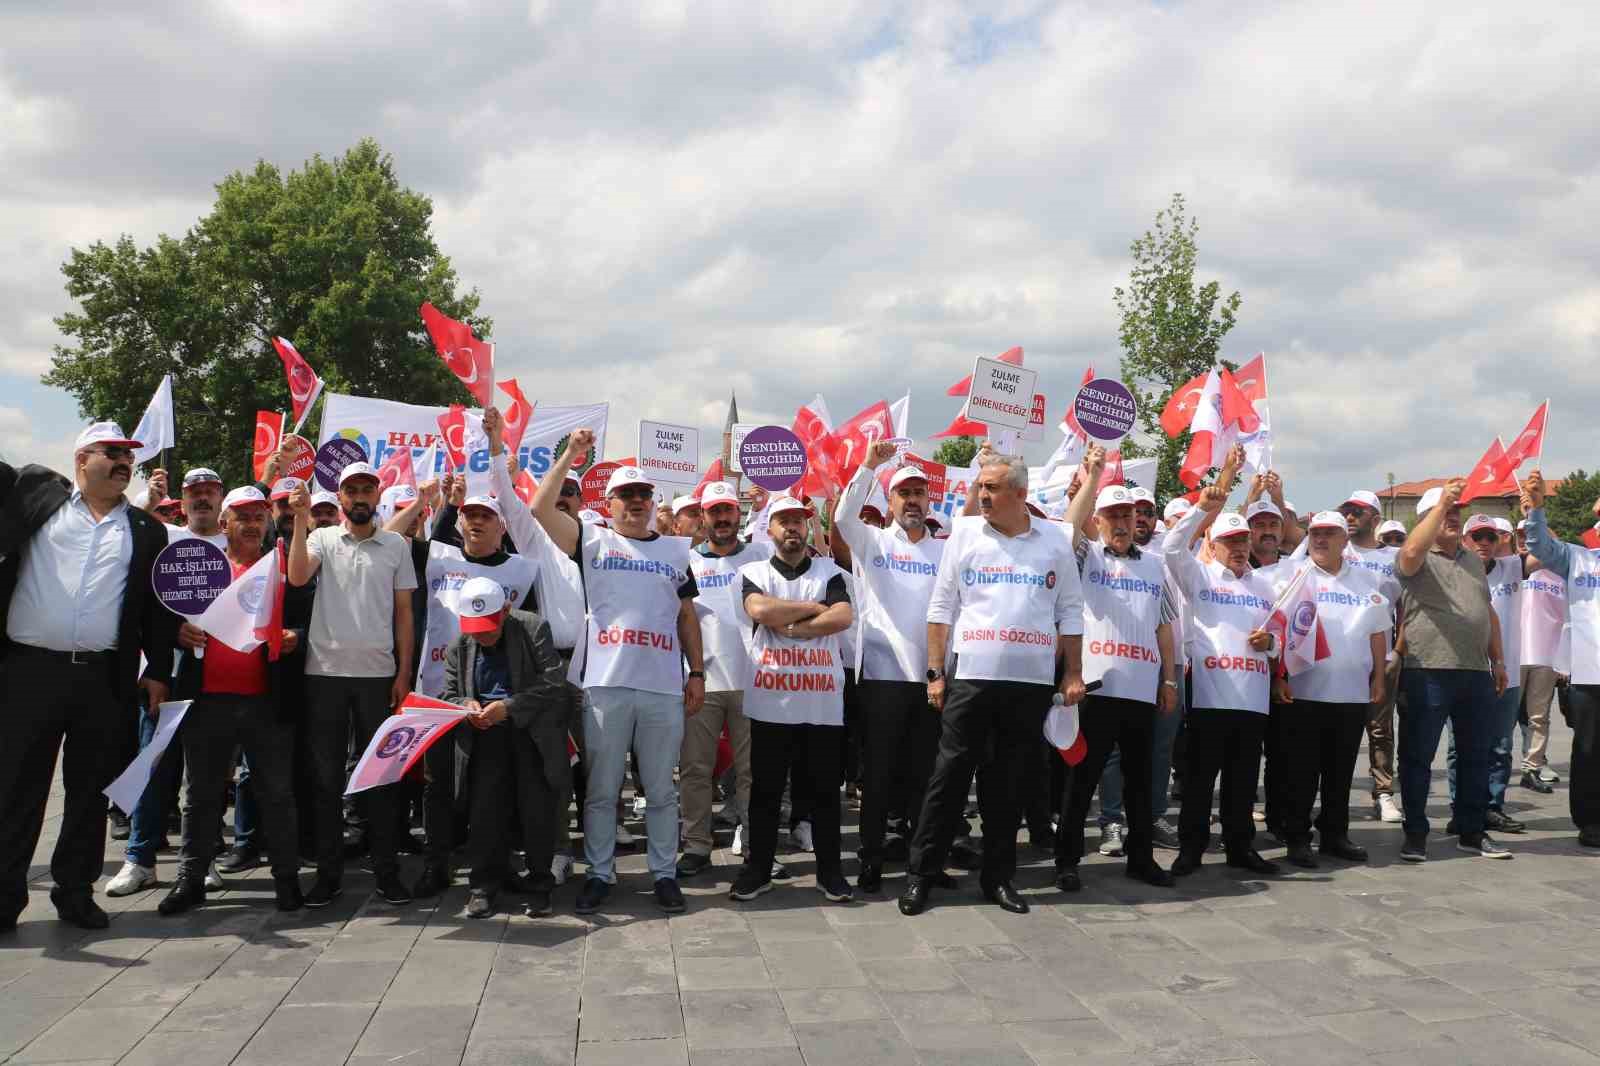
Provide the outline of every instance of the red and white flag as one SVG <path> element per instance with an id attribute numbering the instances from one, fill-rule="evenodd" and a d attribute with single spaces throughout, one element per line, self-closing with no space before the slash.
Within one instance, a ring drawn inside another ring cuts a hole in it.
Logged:
<path id="1" fill-rule="evenodd" d="M 1514 475 L 1509 469 L 1504 475 L 1500 472 L 1504 463 L 1506 454 L 1501 439 L 1497 436 L 1467 477 L 1467 486 L 1458 502 L 1463 504 L 1481 497 L 1499 497 L 1518 491 Z"/>
<path id="2" fill-rule="evenodd" d="M 1519 467 L 1530 458 L 1541 459 L 1549 405 L 1547 400 L 1536 410 L 1524 429 L 1512 443 L 1504 449 L 1504 454 L 1495 467 L 1495 474 L 1501 478 L 1514 474 Z"/>
<path id="3" fill-rule="evenodd" d="M 1258 422 L 1254 429 L 1248 430 L 1241 428 L 1239 442 L 1244 448 L 1246 461 L 1244 469 L 1246 473 L 1265 472 L 1273 468 L 1271 423 L 1267 393 L 1267 378 L 1264 353 L 1258 353 L 1256 357 L 1233 373 L 1239 392 L 1244 399 L 1248 400 Z"/>
<path id="4" fill-rule="evenodd" d="M 1580 539 L 1584 546 L 1590 549 L 1600 549 L 1600 525 L 1589 529 L 1585 530 Z"/>
<path id="5" fill-rule="evenodd" d="M 284 584 L 279 552 L 275 546 L 237 578 L 211 602 L 195 622 L 198 627 L 237 652 L 250 654 L 265 643 L 269 648 L 269 658 L 276 659 L 281 651 Z"/>
<path id="6" fill-rule="evenodd" d="M 494 387 L 493 344 L 476 339 L 467 325 L 447 317 L 426 301 L 420 308 L 420 314 L 439 354 L 447 367 L 462 383 L 483 407 L 492 406 Z"/>
<path id="7" fill-rule="evenodd" d="M 1195 377 L 1181 386 L 1172 393 L 1160 417 L 1160 423 L 1170 439 L 1178 437 L 1194 422 L 1210 372 Z"/>
<path id="8" fill-rule="evenodd" d="M 415 493 L 417 484 L 411 449 L 402 445 L 391 452 L 377 472 L 380 491 L 395 485 L 409 486 Z"/>
<path id="9" fill-rule="evenodd" d="M 518 454 L 526 428 L 533 416 L 535 404 L 527 400 L 523 394 L 515 378 L 499 383 L 498 388 L 509 397 L 510 401 L 503 411 L 503 439 L 507 449 L 513 454 Z"/>
<path id="10" fill-rule="evenodd" d="M 368 789 L 399 782 L 433 744 L 465 719 L 467 712 L 459 706 L 412 692 L 402 702 L 399 713 L 385 718 L 376 731 L 353 771 L 344 794 L 348 795 Z"/>
<path id="11" fill-rule="evenodd" d="M 1331 649 L 1318 613 L 1314 589 L 1308 579 L 1312 564 L 1306 563 L 1296 574 L 1274 605 L 1263 628 L 1278 638 L 1284 671 L 1292 678 L 1316 663 L 1331 657 Z"/>
<path id="12" fill-rule="evenodd" d="M 263 479 L 266 463 L 278 449 L 282 439 L 284 424 L 284 416 L 282 412 L 270 411 L 257 411 L 253 443 L 252 467 L 254 479 L 259 482 Z"/>
<path id="13" fill-rule="evenodd" d="M 284 366 L 295 421 L 293 431 L 297 433 L 323 390 L 324 383 L 288 339 L 274 336 L 272 342 Z"/>
<path id="14" fill-rule="evenodd" d="M 994 358 L 997 361 L 1011 365 L 1019 366 L 1023 365 L 1024 356 L 1022 347 L 1018 346 L 1007 350 Z M 973 376 L 969 374 L 948 388 L 947 395 L 965 398 L 969 395 Z"/>
<path id="15" fill-rule="evenodd" d="M 807 469 L 804 479 L 790 491 L 818 497 L 826 496 L 832 480 L 827 469 L 831 461 L 832 426 L 828 408 L 820 393 L 811 403 L 798 409 L 791 428 L 806 449 Z"/>
<path id="16" fill-rule="evenodd" d="M 452 469 L 459 471 L 465 468 L 466 419 L 464 405 L 452 404 L 446 413 L 437 417 L 436 421 L 440 431 L 440 436 Z"/>
<path id="17" fill-rule="evenodd" d="M 872 444 L 880 440 L 887 440 L 895 436 L 894 426 L 889 406 L 885 401 L 878 401 L 855 415 L 834 431 L 831 453 L 831 474 L 836 480 L 834 491 L 825 494 L 832 498 L 853 475 L 865 457 Z"/>
<path id="18" fill-rule="evenodd" d="M 524 506 L 531 507 L 538 486 L 531 473 L 525 469 L 521 469 L 513 482 L 513 490 Z"/>
<path id="19" fill-rule="evenodd" d="M 1179 473 L 1180 480 L 1191 488 L 1197 487 L 1207 472 L 1224 464 L 1228 451 L 1239 441 L 1241 432 L 1248 433 L 1259 429 L 1259 419 L 1250 403 L 1241 393 L 1230 371 L 1214 367 L 1208 374 L 1190 426 L 1191 442 Z"/>
<path id="20" fill-rule="evenodd" d="M 1065 434 L 1077 437 L 1080 441 L 1087 442 L 1088 434 L 1083 429 L 1076 416 L 1074 403 L 1069 402 L 1064 417 L 1058 428 Z M 1094 379 L 1094 371 L 1091 364 L 1085 371 L 1080 383 L 1080 389 Z M 1074 392 L 1074 401 L 1078 393 Z"/>

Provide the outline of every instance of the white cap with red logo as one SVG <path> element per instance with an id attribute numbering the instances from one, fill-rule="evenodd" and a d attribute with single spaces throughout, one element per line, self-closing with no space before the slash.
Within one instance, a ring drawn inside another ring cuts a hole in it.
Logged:
<path id="1" fill-rule="evenodd" d="M 1405 526 L 1401 522 L 1393 520 L 1388 520 L 1380 524 L 1375 534 L 1380 537 L 1395 533 L 1406 534 Z"/>
<path id="2" fill-rule="evenodd" d="M 792 496 L 784 495 L 775 498 L 768 504 L 767 513 L 769 521 L 780 514 L 796 511 L 802 512 L 808 515 L 812 513 L 811 509 L 807 504 Z"/>
<path id="3" fill-rule="evenodd" d="M 671 503 L 672 514 L 676 517 L 685 510 L 692 507 L 700 507 L 701 503 L 691 494 L 676 496 Z"/>
<path id="4" fill-rule="evenodd" d="M 1129 490 L 1125 486 L 1115 485 L 1100 489 L 1096 499 L 1095 507 L 1096 511 L 1119 506 L 1133 506 L 1134 498 Z"/>
<path id="5" fill-rule="evenodd" d="M 1258 499 L 1247 508 L 1245 515 L 1246 523 L 1261 515 L 1268 515 L 1280 518 L 1284 517 L 1282 511 L 1270 499 Z"/>
<path id="6" fill-rule="evenodd" d="M 891 492 L 904 482 L 914 480 L 929 481 L 926 473 L 918 467 L 913 465 L 908 465 L 900 468 L 891 476 L 888 487 Z"/>
<path id="7" fill-rule="evenodd" d="M 612 472 L 606 484 L 605 495 L 609 497 L 623 487 L 638 485 L 654 489 L 654 484 L 637 466 L 622 466 Z"/>
<path id="8" fill-rule="evenodd" d="M 1494 518 L 1485 514 L 1476 514 L 1468 518 L 1464 526 L 1464 533 L 1469 536 L 1480 530 L 1488 530 L 1492 532 L 1497 532 Z"/>
<path id="9" fill-rule="evenodd" d="M 231 490 L 223 499 L 222 510 L 226 511 L 237 507 L 258 505 L 264 507 L 269 503 L 267 499 L 255 486 L 243 486 Z"/>
<path id="10" fill-rule="evenodd" d="M 1347 504 L 1354 503 L 1374 511 L 1380 511 L 1381 509 L 1378 498 L 1374 493 L 1364 490 L 1356 490 L 1350 494 L 1344 503 Z"/>
<path id="11" fill-rule="evenodd" d="M 1313 530 L 1321 528 L 1336 529 L 1340 531 L 1348 531 L 1348 525 L 1343 515 L 1336 511 L 1326 510 L 1314 514 L 1308 524 L 1308 529 Z"/>
<path id="12" fill-rule="evenodd" d="M 498 617 L 505 605 L 504 587 L 496 580 L 482 576 L 472 578 L 464 582 L 455 597 L 455 606 L 462 632 L 491 632 L 498 626 Z"/>
<path id="13" fill-rule="evenodd" d="M 495 516 L 503 519 L 503 511 L 496 497 L 488 495 L 477 495 L 465 498 L 459 510 L 464 513 L 468 508 L 482 509 L 491 511 Z"/>
<path id="14" fill-rule="evenodd" d="M 340 508 L 338 497 L 333 493 L 323 490 L 311 494 L 310 505 L 312 510 L 324 505 Z"/>
<path id="15" fill-rule="evenodd" d="M 74 448 L 75 453 L 96 444 L 103 444 L 133 448 L 142 447 L 142 442 L 129 439 L 116 422 L 95 422 L 86 428 L 78 435 Z"/>
<path id="16" fill-rule="evenodd" d="M 1153 493 L 1148 489 L 1138 486 L 1131 486 L 1128 490 L 1131 498 L 1136 503 L 1148 503 L 1154 506 L 1155 500 Z"/>
<path id="17" fill-rule="evenodd" d="M 1170 499 L 1162 510 L 1163 518 L 1170 522 L 1174 522 L 1190 511 L 1194 505 L 1188 500 L 1181 496 Z"/>
<path id="18" fill-rule="evenodd" d="M 344 467 L 339 476 L 338 484 L 341 489 L 351 480 L 362 477 L 369 478 L 376 482 L 381 482 L 378 473 L 369 463 L 361 461 L 351 463 Z"/>
<path id="19" fill-rule="evenodd" d="M 300 478 L 290 477 L 284 477 L 276 481 L 271 487 L 270 500 L 275 501 L 286 499 L 296 490 L 304 486 L 304 482 Z"/>

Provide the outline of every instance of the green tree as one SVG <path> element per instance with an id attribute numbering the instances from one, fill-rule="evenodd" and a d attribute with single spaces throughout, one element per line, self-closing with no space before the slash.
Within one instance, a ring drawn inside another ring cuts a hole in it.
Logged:
<path id="1" fill-rule="evenodd" d="M 269 338 L 286 336 L 326 381 L 326 389 L 424 404 L 470 401 L 471 397 L 437 357 L 417 310 L 425 300 L 487 337 L 492 323 L 477 314 L 478 293 L 457 294 L 457 274 L 430 234 L 431 200 L 400 185 L 390 157 L 370 138 L 332 161 L 316 156 L 286 175 L 264 160 L 219 182 L 213 209 L 180 238 L 163 235 L 144 249 L 127 236 L 74 249 L 63 267 L 67 292 L 80 308 L 55 320 L 71 344 L 58 346 L 43 381 L 74 394 L 85 417 L 117 420 L 131 430 L 163 375 L 172 373 L 179 439 L 170 459 L 176 468 L 199 463 L 216 467 L 230 486 L 248 480 L 255 411 L 290 408 L 285 376 Z M 316 440 L 320 406 L 301 432 Z"/>
<path id="2" fill-rule="evenodd" d="M 1546 517 L 1552 531 L 1558 538 L 1570 542 L 1578 542 L 1584 532 L 1595 524 L 1596 518 L 1591 508 L 1600 497 L 1600 470 L 1591 475 L 1579 468 L 1563 479 L 1559 491 L 1546 499 Z"/>
<path id="3" fill-rule="evenodd" d="M 970 466 L 977 453 L 978 443 L 973 436 L 956 436 L 945 440 L 937 447 L 932 456 L 933 461 L 949 466 L 964 468 Z"/>
<path id="4" fill-rule="evenodd" d="M 1188 216 L 1184 196 L 1175 192 L 1168 207 L 1157 213 L 1153 228 L 1131 243 L 1132 264 L 1127 286 L 1114 288 L 1114 299 L 1120 314 L 1121 378 L 1137 397 L 1140 427 L 1158 444 L 1142 446 L 1130 438 L 1123 446 L 1124 456 L 1152 453 L 1159 457 L 1158 494 L 1165 497 L 1188 491 L 1176 477 L 1190 439 L 1187 431 L 1174 439 L 1167 437 L 1158 419 L 1173 390 L 1217 363 L 1221 340 L 1233 328 L 1242 297 L 1236 291 L 1223 298 L 1217 281 L 1196 285 L 1198 222 Z"/>

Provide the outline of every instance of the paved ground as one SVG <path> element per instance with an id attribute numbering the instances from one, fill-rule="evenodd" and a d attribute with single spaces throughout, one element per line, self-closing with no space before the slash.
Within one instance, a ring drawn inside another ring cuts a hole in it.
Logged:
<path id="1" fill-rule="evenodd" d="M 1512 809 L 1531 824 L 1509 864 L 1464 856 L 1436 834 L 1426 867 L 1398 864 L 1399 829 L 1362 818 L 1352 832 L 1375 856 L 1364 869 L 1341 864 L 1268 882 L 1234 880 L 1217 861 L 1174 892 L 1137 886 L 1099 856 L 1086 866 L 1086 891 L 1070 899 L 1050 887 L 1050 859 L 1041 855 L 1018 877 L 1035 910 L 1017 918 L 977 900 L 974 876 L 916 920 L 899 916 L 892 898 L 820 907 L 806 856 L 791 856 L 797 879 L 751 906 L 726 900 L 730 864 L 689 886 L 689 913 L 668 921 L 652 907 L 641 855 L 628 858 L 614 907 L 592 922 L 570 914 L 575 888 L 561 890 L 555 919 L 463 919 L 463 888 L 433 906 L 390 907 L 364 899 L 371 875 L 351 875 L 345 900 L 326 911 L 277 916 L 266 870 L 234 881 L 209 907 L 179 919 L 160 919 L 153 908 L 163 889 L 116 901 L 111 929 L 89 936 L 57 924 L 41 883 L 17 935 L 0 942 L 0 1059 L 12 1062 L 212 1063 L 605 1064 L 1078 1064 L 1221 1062 L 1438 1064 L 1600 1063 L 1600 857 L 1579 852 L 1560 785 L 1551 798 L 1515 788 Z M 1568 740 L 1563 727 L 1553 755 L 1564 772 Z M 160 876 L 172 876 L 172 855 L 163 854 Z"/>

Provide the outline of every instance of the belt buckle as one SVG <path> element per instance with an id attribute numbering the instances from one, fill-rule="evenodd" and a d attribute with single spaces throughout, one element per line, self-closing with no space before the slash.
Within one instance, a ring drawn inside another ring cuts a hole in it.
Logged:
<path id="1" fill-rule="evenodd" d="M 89 656 L 94 653 L 85 650 L 77 649 L 73 649 L 69 656 L 69 662 L 74 665 L 86 665 L 90 663 Z"/>

